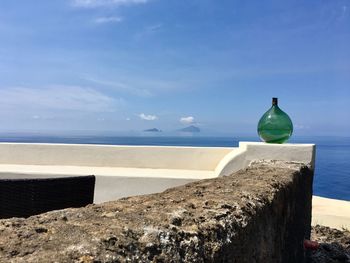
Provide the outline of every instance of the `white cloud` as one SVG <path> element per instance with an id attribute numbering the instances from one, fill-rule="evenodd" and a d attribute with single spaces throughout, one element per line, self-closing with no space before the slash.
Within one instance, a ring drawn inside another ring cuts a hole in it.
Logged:
<path id="1" fill-rule="evenodd" d="M 48 111 L 60 111 L 64 110 L 73 111 L 104 112 L 108 112 L 113 111 L 120 102 L 120 100 L 115 99 L 104 94 L 94 89 L 88 87 L 72 86 L 61 86 L 57 85 L 43 88 L 31 88 L 25 87 L 3 88 L 0 89 L 0 110 L 17 111 L 32 111 L 44 113 Z"/>
<path id="2" fill-rule="evenodd" d="M 118 23 L 122 21 L 123 19 L 120 17 L 113 16 L 109 17 L 99 17 L 93 20 L 94 23 L 99 24 L 116 23 Z"/>
<path id="3" fill-rule="evenodd" d="M 85 8 L 89 8 L 106 7 L 111 7 L 115 6 L 116 7 L 124 5 L 140 4 L 144 4 L 148 2 L 148 0 L 74 0 L 72 1 L 73 5 L 73 6 Z"/>
<path id="4" fill-rule="evenodd" d="M 138 115 L 141 119 L 149 121 L 153 121 L 158 119 L 159 118 L 155 115 L 147 115 L 143 113 L 142 113 Z"/>
<path id="5" fill-rule="evenodd" d="M 195 121 L 194 117 L 190 116 L 186 117 L 184 117 L 180 118 L 180 122 L 183 124 L 187 124 L 186 125 L 190 124 L 194 124 L 195 122 Z"/>

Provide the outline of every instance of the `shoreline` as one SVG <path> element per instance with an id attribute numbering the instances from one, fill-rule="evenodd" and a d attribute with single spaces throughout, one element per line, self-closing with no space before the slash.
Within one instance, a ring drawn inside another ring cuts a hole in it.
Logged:
<path id="1" fill-rule="evenodd" d="M 319 225 L 327 226 L 333 228 L 341 230 L 346 229 L 350 230 L 350 201 L 339 200 L 337 199 L 333 199 L 317 196 L 313 196 L 312 201 L 312 226 Z"/>

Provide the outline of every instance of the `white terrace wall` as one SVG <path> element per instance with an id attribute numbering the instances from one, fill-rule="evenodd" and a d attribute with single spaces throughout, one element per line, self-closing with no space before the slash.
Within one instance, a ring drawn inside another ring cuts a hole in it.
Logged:
<path id="1" fill-rule="evenodd" d="M 197 170 L 214 170 L 221 159 L 236 148 L 212 147 L 190 147 L 146 146 L 122 146 L 100 145 L 54 144 L 7 143 L 0 143 L 0 164 L 39 165 L 83 166 L 110 167 L 150 168 L 155 169 L 174 169 Z"/>
<path id="2" fill-rule="evenodd" d="M 258 142 L 239 142 L 239 149 L 231 152 L 224 157 L 220 162 L 216 168 L 215 171 L 216 176 L 222 176 L 229 175 L 248 166 L 251 162 L 259 160 L 269 160 L 293 162 L 299 163 L 303 163 L 308 166 L 313 170 L 315 163 L 315 152 L 316 148 L 314 144 L 270 144 Z"/>
<path id="3" fill-rule="evenodd" d="M 99 203 L 129 196 L 154 193 L 163 191 L 168 188 L 185 184 L 194 181 L 228 175 L 246 167 L 253 161 L 260 160 L 277 160 L 302 163 L 313 169 L 314 165 L 315 146 L 311 144 L 288 144 L 278 145 L 261 143 L 241 142 L 238 147 L 227 148 L 221 147 L 186 147 L 154 146 L 122 146 L 55 144 L 0 143 L 0 173 L 13 173 L 13 177 L 19 173 L 37 177 L 60 176 L 96 175 L 96 182 L 94 202 Z"/>

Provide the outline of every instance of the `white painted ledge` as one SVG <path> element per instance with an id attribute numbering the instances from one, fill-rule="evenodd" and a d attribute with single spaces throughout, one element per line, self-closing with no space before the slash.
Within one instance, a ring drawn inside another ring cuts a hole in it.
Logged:
<path id="1" fill-rule="evenodd" d="M 303 163 L 313 168 L 314 164 L 315 145 L 309 144 L 273 144 L 246 142 L 241 142 L 238 147 L 182 147 L 160 146 L 122 146 L 100 145 L 54 144 L 8 143 L 0 143 L 0 173 L 26 174 L 30 176 L 69 176 L 96 175 L 95 202 L 98 203 L 132 195 L 146 194 L 160 192 L 168 188 L 185 184 L 193 181 L 229 175 L 248 166 L 252 161 L 261 160 L 277 160 Z"/>
<path id="2" fill-rule="evenodd" d="M 248 166 L 252 161 L 263 160 L 285 161 L 292 162 L 302 163 L 308 166 L 312 169 L 314 169 L 315 161 L 315 150 L 316 146 L 313 144 L 270 144 L 259 142 L 240 142 L 238 150 L 229 153 L 222 159 L 214 171 L 217 176 L 222 176 L 229 175 Z"/>
<path id="3" fill-rule="evenodd" d="M 153 169 L 170 169 L 193 170 L 214 170 L 219 161 L 227 154 L 237 148 L 217 147 L 184 147 L 162 146 L 129 146 L 107 145 L 64 144 L 13 143 L 0 143 L 0 164 L 39 165 L 81 166 L 104 167 L 152 168 Z"/>
<path id="4" fill-rule="evenodd" d="M 48 175 L 58 175 L 81 176 L 89 175 L 113 177 L 115 176 L 119 177 L 142 178 L 160 178 L 167 179 L 171 178 L 182 179 L 189 179 L 198 180 L 212 178 L 216 177 L 213 171 L 195 170 L 171 169 L 162 169 L 140 168 L 111 167 L 74 166 L 34 165 L 0 165 L 0 171 L 3 173 L 19 173 L 44 177 Z"/>
<path id="5" fill-rule="evenodd" d="M 317 196 L 313 196 L 312 203 L 312 225 L 316 225 L 318 224 L 334 228 L 341 229 L 345 228 L 350 230 L 350 202 L 341 200 L 331 199 Z"/>

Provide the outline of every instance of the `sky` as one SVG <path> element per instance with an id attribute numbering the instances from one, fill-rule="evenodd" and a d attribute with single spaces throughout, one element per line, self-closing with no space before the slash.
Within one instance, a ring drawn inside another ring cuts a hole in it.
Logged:
<path id="1" fill-rule="evenodd" d="M 255 134 L 258 120 L 270 106 L 272 97 L 278 97 L 280 106 L 293 120 L 296 135 L 329 135 L 350 136 L 350 0 L 283 0 L 245 1 L 225 0 L 0 0 L 0 132 L 67 132 L 116 133 L 156 128 L 169 132 L 191 125 L 199 126 L 202 131 L 215 134 Z"/>

